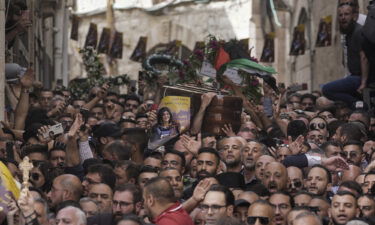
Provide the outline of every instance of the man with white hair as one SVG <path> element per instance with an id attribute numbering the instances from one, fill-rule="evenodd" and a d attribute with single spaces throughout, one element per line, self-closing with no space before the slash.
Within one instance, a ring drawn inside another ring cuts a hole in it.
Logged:
<path id="1" fill-rule="evenodd" d="M 86 225 L 87 223 L 85 213 L 80 209 L 76 207 L 70 206 L 68 206 L 59 210 L 56 218 L 56 225 Z"/>
<path id="2" fill-rule="evenodd" d="M 220 154 L 221 159 L 225 163 L 227 168 L 227 172 L 240 172 L 242 168 L 241 151 L 242 149 L 247 143 L 245 139 L 241 137 L 235 136 L 237 137 L 226 137 L 220 140 L 218 144 L 218 150 Z"/>
<path id="3" fill-rule="evenodd" d="M 322 225 L 322 222 L 316 214 L 309 212 L 302 212 L 301 214 L 297 215 L 296 219 L 293 221 L 293 225 L 307 225 L 305 224 L 314 225 Z"/>

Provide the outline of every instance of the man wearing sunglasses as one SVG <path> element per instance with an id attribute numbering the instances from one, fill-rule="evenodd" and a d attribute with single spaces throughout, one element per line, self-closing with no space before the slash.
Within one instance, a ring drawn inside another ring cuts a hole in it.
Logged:
<path id="1" fill-rule="evenodd" d="M 263 200 L 258 200 L 252 204 L 249 208 L 248 213 L 247 224 L 250 225 L 274 225 L 273 218 L 274 220 L 274 212 L 275 208 L 267 201 Z"/>
<path id="2" fill-rule="evenodd" d="M 361 167 L 361 164 L 364 158 L 363 149 L 363 143 L 359 141 L 351 140 L 344 145 L 343 150 L 341 153 L 341 156 L 346 160 L 348 164 L 357 166 Z"/>
<path id="3" fill-rule="evenodd" d="M 297 167 L 291 166 L 287 168 L 288 180 L 288 192 L 293 196 L 303 189 L 303 175 L 302 170 Z"/>

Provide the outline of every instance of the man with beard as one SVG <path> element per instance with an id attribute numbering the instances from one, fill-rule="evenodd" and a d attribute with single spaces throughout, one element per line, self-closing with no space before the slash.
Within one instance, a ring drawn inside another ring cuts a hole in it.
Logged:
<path id="1" fill-rule="evenodd" d="M 227 168 L 227 172 L 240 172 L 242 167 L 241 160 L 241 150 L 246 143 L 246 140 L 240 137 L 225 137 L 219 142 L 218 146 L 218 150 L 220 153 L 221 158 L 224 162 Z"/>
<path id="2" fill-rule="evenodd" d="M 255 175 L 255 163 L 259 158 L 260 157 L 265 154 L 267 150 L 266 146 L 259 142 L 255 140 L 251 140 L 243 147 L 241 151 L 241 155 L 242 163 L 244 167 L 243 174 L 245 178 L 245 180 L 246 186 L 250 186 L 255 183 L 256 183 L 260 182 L 256 180 Z"/>
<path id="3" fill-rule="evenodd" d="M 211 148 L 202 148 L 198 150 L 197 165 L 197 181 L 193 183 L 192 187 L 189 188 L 184 191 L 183 199 L 187 199 L 191 197 L 195 188 L 199 181 L 205 178 L 215 176 L 219 167 L 220 163 L 220 157 L 218 153 L 215 149 Z"/>
<path id="4" fill-rule="evenodd" d="M 361 163 L 364 157 L 363 150 L 363 143 L 359 141 L 349 140 L 349 141 L 345 143 L 342 153 L 341 153 L 343 158 L 345 158 L 348 164 L 357 166 L 361 167 Z"/>
<path id="5" fill-rule="evenodd" d="M 360 214 L 360 211 L 358 207 L 356 198 L 352 193 L 343 191 L 344 192 L 339 192 L 334 195 L 332 199 L 331 206 L 329 213 L 330 218 L 333 225 L 345 225 L 346 223 L 354 218 Z"/>
<path id="6" fill-rule="evenodd" d="M 326 198 L 327 188 L 331 186 L 332 182 L 331 174 L 328 169 L 320 165 L 315 165 L 309 171 L 305 185 L 308 192 L 319 196 L 325 196 Z"/>
<path id="7" fill-rule="evenodd" d="M 159 174 L 159 176 L 162 177 L 166 178 L 170 183 L 174 191 L 175 197 L 179 200 L 181 199 L 183 192 L 183 177 L 182 177 L 180 172 L 177 168 L 167 167 L 166 166 Z"/>
<path id="8" fill-rule="evenodd" d="M 347 48 L 347 66 L 350 75 L 342 79 L 325 84 L 322 89 L 323 95 L 331 100 L 336 101 L 340 100 L 345 102 L 350 107 L 354 107 L 354 103 L 359 100 L 358 91 L 360 94 L 366 86 L 368 75 L 368 64 L 366 56 L 361 47 L 363 41 L 362 32 L 362 26 L 356 23 L 356 14 L 352 6 L 348 5 L 343 5 L 338 8 L 338 19 L 341 33 L 346 35 L 345 40 Z"/>
<path id="9" fill-rule="evenodd" d="M 112 213 L 100 214 L 89 218 L 87 222 L 88 225 L 115 225 L 124 215 L 133 214 L 138 215 L 141 209 L 142 205 L 142 195 L 140 189 L 133 184 L 126 184 L 115 187 L 113 198 L 112 205 Z"/>
<path id="10" fill-rule="evenodd" d="M 152 222 L 159 225 L 193 225 L 193 222 L 188 213 L 183 209 L 182 205 L 178 202 L 176 202 L 173 189 L 167 179 L 160 177 L 155 177 L 148 181 L 144 187 L 143 196 L 144 206 L 146 214 L 147 214 Z"/>
<path id="11" fill-rule="evenodd" d="M 278 162 L 272 162 L 267 165 L 265 169 L 263 181 L 263 185 L 267 188 L 270 193 L 274 193 L 278 191 L 285 191 L 287 188 L 287 180 L 288 178 L 287 171 L 284 165 Z"/>

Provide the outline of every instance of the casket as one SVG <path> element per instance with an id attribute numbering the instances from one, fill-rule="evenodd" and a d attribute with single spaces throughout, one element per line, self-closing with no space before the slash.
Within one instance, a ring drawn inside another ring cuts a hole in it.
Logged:
<path id="1" fill-rule="evenodd" d="M 202 132 L 206 132 L 211 133 L 215 135 L 225 136 L 221 128 L 223 128 L 225 124 L 231 124 L 233 129 L 236 134 L 239 130 L 241 125 L 242 100 L 240 97 L 228 96 L 228 92 L 219 92 L 211 87 L 199 87 L 191 85 L 177 85 L 173 86 L 163 86 L 163 96 L 181 96 L 190 97 L 191 101 L 191 123 L 195 115 L 199 110 L 201 102 L 201 95 L 208 92 L 214 92 L 219 95 L 215 96 L 206 110 L 202 126 Z"/>

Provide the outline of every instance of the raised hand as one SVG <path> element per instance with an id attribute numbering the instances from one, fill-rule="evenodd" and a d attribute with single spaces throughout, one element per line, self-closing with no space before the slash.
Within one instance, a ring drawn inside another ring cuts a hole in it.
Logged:
<path id="1" fill-rule="evenodd" d="M 201 147 L 201 134 L 198 134 L 198 140 L 197 140 L 193 137 L 186 135 L 185 134 L 180 137 L 183 145 L 186 149 L 194 155 L 197 155 L 199 150 Z"/>
<path id="2" fill-rule="evenodd" d="M 291 150 L 293 155 L 296 155 L 302 153 L 304 139 L 303 135 L 299 135 L 295 141 L 292 141 L 292 140 L 291 136 L 288 136 L 289 145 L 289 149 Z"/>
<path id="3" fill-rule="evenodd" d="M 35 74 L 34 72 L 30 67 L 21 78 L 20 81 L 20 82 L 23 88 L 28 89 L 32 87 L 35 79 Z"/>
<path id="4" fill-rule="evenodd" d="M 333 171 L 338 171 L 347 170 L 349 169 L 349 165 L 348 164 L 342 157 L 338 156 L 333 156 L 335 157 L 326 158 L 322 158 L 321 164 L 327 168 L 328 170 Z"/>
<path id="5" fill-rule="evenodd" d="M 236 135 L 233 130 L 231 124 L 225 124 L 223 128 L 222 127 L 222 131 L 229 137 L 233 137 L 236 136 Z"/>
<path id="6" fill-rule="evenodd" d="M 212 92 L 207 92 L 209 93 L 206 93 L 202 95 L 201 96 L 201 107 L 203 107 L 207 108 L 209 104 L 210 104 L 212 100 L 217 94 Z"/>

